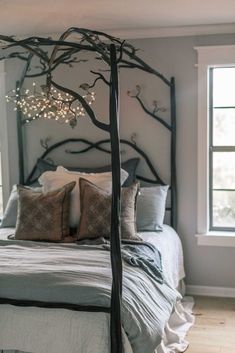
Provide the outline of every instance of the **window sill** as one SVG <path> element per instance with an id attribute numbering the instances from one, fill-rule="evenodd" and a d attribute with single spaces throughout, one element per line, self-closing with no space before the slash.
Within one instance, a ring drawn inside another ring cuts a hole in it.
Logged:
<path id="1" fill-rule="evenodd" d="M 233 232 L 218 232 L 212 231 L 204 234 L 196 234 L 197 240 L 198 245 L 203 246 L 211 246 L 230 247 L 235 247 L 235 233 Z"/>

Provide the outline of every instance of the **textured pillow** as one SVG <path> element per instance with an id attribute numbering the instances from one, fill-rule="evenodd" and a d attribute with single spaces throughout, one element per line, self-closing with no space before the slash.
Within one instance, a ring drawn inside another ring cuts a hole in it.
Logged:
<path id="1" fill-rule="evenodd" d="M 136 171 L 138 164 L 140 160 L 139 158 L 133 158 L 126 161 L 121 164 L 121 168 L 123 169 L 129 174 L 123 185 L 124 186 L 130 186 L 136 179 Z M 73 167 L 65 167 L 66 169 L 70 171 L 74 171 L 82 173 L 100 173 L 107 172 L 111 171 L 111 167 L 112 166 L 108 165 L 106 166 L 93 168 Z M 40 175 L 45 172 L 48 171 L 55 171 L 57 168 L 57 166 L 50 163 L 42 159 L 38 159 L 37 162 L 37 167 L 39 171 Z"/>
<path id="2" fill-rule="evenodd" d="M 15 227 L 16 225 L 17 216 L 18 202 L 18 196 L 17 185 L 13 185 L 11 193 L 2 219 L 2 224 L 1 222 L 0 228 Z M 29 189 L 34 191 L 35 192 L 42 192 L 42 187 L 38 187 L 34 188 L 30 187 L 26 187 Z"/>
<path id="3" fill-rule="evenodd" d="M 111 194 L 88 181 L 82 178 L 81 177 L 80 182 L 81 217 L 78 234 L 78 240 L 89 238 L 105 237 L 110 238 L 111 208 Z M 121 239 L 140 240 L 140 238 L 136 233 L 135 215 L 136 205 L 136 199 L 138 191 L 138 183 L 136 182 L 130 186 L 122 189 L 121 198 Z"/>
<path id="4" fill-rule="evenodd" d="M 17 188 L 19 194 L 17 222 L 16 224 L 15 239 L 26 240 L 62 241 L 65 237 L 69 236 L 69 218 L 70 196 L 71 192 L 75 186 L 76 182 L 72 182 L 59 189 L 45 193 L 38 193 L 19 185 Z"/>
<path id="5" fill-rule="evenodd" d="M 137 202 L 137 219 L 136 217 L 137 229 L 139 231 L 162 231 L 163 222 L 165 213 L 166 199 L 169 186 L 167 185 L 159 185 L 152 187 L 144 187 L 140 188 L 140 190 Z"/>
<path id="6" fill-rule="evenodd" d="M 82 177 L 87 179 L 102 188 L 111 193 L 112 183 L 112 177 L 111 172 L 99 173 L 91 173 L 89 174 L 85 173 L 73 172 L 69 171 L 62 167 L 57 167 L 57 171 L 50 171 L 43 173 L 39 179 L 40 184 L 43 185 L 43 191 L 46 192 L 56 189 L 63 186 L 69 182 L 76 181 L 76 185 L 74 189 L 71 194 L 71 198 L 70 219 L 70 227 L 75 228 L 78 226 L 80 217 L 80 196 L 79 179 Z M 121 184 L 127 179 L 128 175 L 126 171 L 121 170 Z"/>

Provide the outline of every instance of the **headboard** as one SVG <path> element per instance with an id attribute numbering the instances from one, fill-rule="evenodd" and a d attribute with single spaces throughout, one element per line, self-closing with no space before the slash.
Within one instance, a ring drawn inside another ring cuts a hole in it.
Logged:
<path id="1" fill-rule="evenodd" d="M 147 109 L 138 95 L 134 96 L 138 101 L 146 113 L 156 121 L 156 124 L 160 124 L 170 133 L 169 140 L 171 145 L 170 152 L 170 181 L 170 196 L 167 204 L 166 211 L 170 213 L 170 223 L 172 227 L 176 229 L 177 225 L 177 196 L 176 173 L 176 125 L 175 102 L 175 93 L 174 78 L 171 79 L 170 91 L 171 107 L 170 116 L 171 120 L 169 125 L 166 121 Z M 54 160 L 51 156 L 55 151 L 69 155 L 79 155 L 87 153 L 94 150 L 107 154 L 111 154 L 110 147 L 110 139 L 104 139 L 97 141 L 92 141 L 82 138 L 68 138 L 50 145 L 44 141 L 40 141 L 45 150 L 37 159 L 47 160 L 58 165 L 62 163 L 58 160 Z M 128 147 L 129 150 L 134 152 L 144 163 L 150 177 L 137 172 L 137 179 L 149 185 L 157 184 L 164 185 L 168 184 L 163 179 L 160 172 L 155 167 L 156 163 L 153 163 L 143 148 L 138 145 L 135 138 L 135 134 L 133 134 L 129 140 L 120 138 L 120 143 L 122 147 L 122 153 L 123 149 Z M 24 152 L 26 143 L 23 132 L 25 122 L 22 118 L 20 110 L 17 112 L 18 130 L 19 160 L 20 183 L 29 185 L 34 183 L 37 179 L 37 161 L 32 168 L 29 174 L 25 177 L 25 159 Z"/>

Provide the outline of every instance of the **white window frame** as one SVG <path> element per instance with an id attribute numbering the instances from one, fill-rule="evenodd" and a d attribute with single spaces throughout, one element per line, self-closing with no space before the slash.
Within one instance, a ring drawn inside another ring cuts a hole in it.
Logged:
<path id="1" fill-rule="evenodd" d="M 198 143 L 197 152 L 197 204 L 197 234 L 196 234 L 199 245 L 215 246 L 235 246 L 235 233 L 226 231 L 219 232 L 215 231 L 209 231 L 209 147 L 209 68 L 214 67 L 235 65 L 235 45 L 227 45 L 225 46 L 211 46 L 197 47 L 193 48 L 197 51 L 198 59 L 198 120 L 197 139 Z"/>
<path id="2" fill-rule="evenodd" d="M 5 208 L 10 192 L 10 182 L 9 165 L 8 142 L 7 118 L 6 101 L 5 94 L 6 96 L 6 81 L 5 62 L 0 60 L 0 128 L 0 141 L 1 143 L 0 148 L 2 164 L 2 174 L 3 196 L 3 208 Z"/>

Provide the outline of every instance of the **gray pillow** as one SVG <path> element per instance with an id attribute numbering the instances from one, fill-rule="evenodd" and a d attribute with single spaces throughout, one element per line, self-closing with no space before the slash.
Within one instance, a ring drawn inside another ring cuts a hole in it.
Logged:
<path id="1" fill-rule="evenodd" d="M 167 185 L 159 185 L 152 187 L 141 187 L 137 201 L 137 216 L 136 220 L 137 226 L 137 231 L 162 231 L 163 222 L 164 220 L 166 201 L 167 193 L 169 186 Z"/>
<path id="2" fill-rule="evenodd" d="M 16 225 L 17 216 L 18 206 L 18 201 L 19 197 L 17 189 L 17 185 L 13 185 L 11 193 L 5 210 L 3 216 L 2 221 L 0 227 L 1 228 L 15 227 Z M 33 188 L 27 187 L 30 189 L 36 192 L 41 192 L 43 188 L 39 187 Z"/>
<path id="3" fill-rule="evenodd" d="M 138 164 L 140 160 L 139 158 L 133 158 L 126 161 L 121 164 L 121 168 L 125 170 L 129 175 L 125 182 L 124 182 L 123 186 L 130 186 L 136 179 L 136 171 Z M 79 167 L 64 167 L 70 171 L 74 171 L 84 173 L 101 173 L 111 171 L 111 167 L 112 166 L 108 165 L 107 166 L 91 168 Z M 57 165 L 54 165 L 42 159 L 38 159 L 37 162 L 37 167 L 39 171 L 40 175 L 45 172 L 48 171 L 54 171 L 57 169 Z"/>

